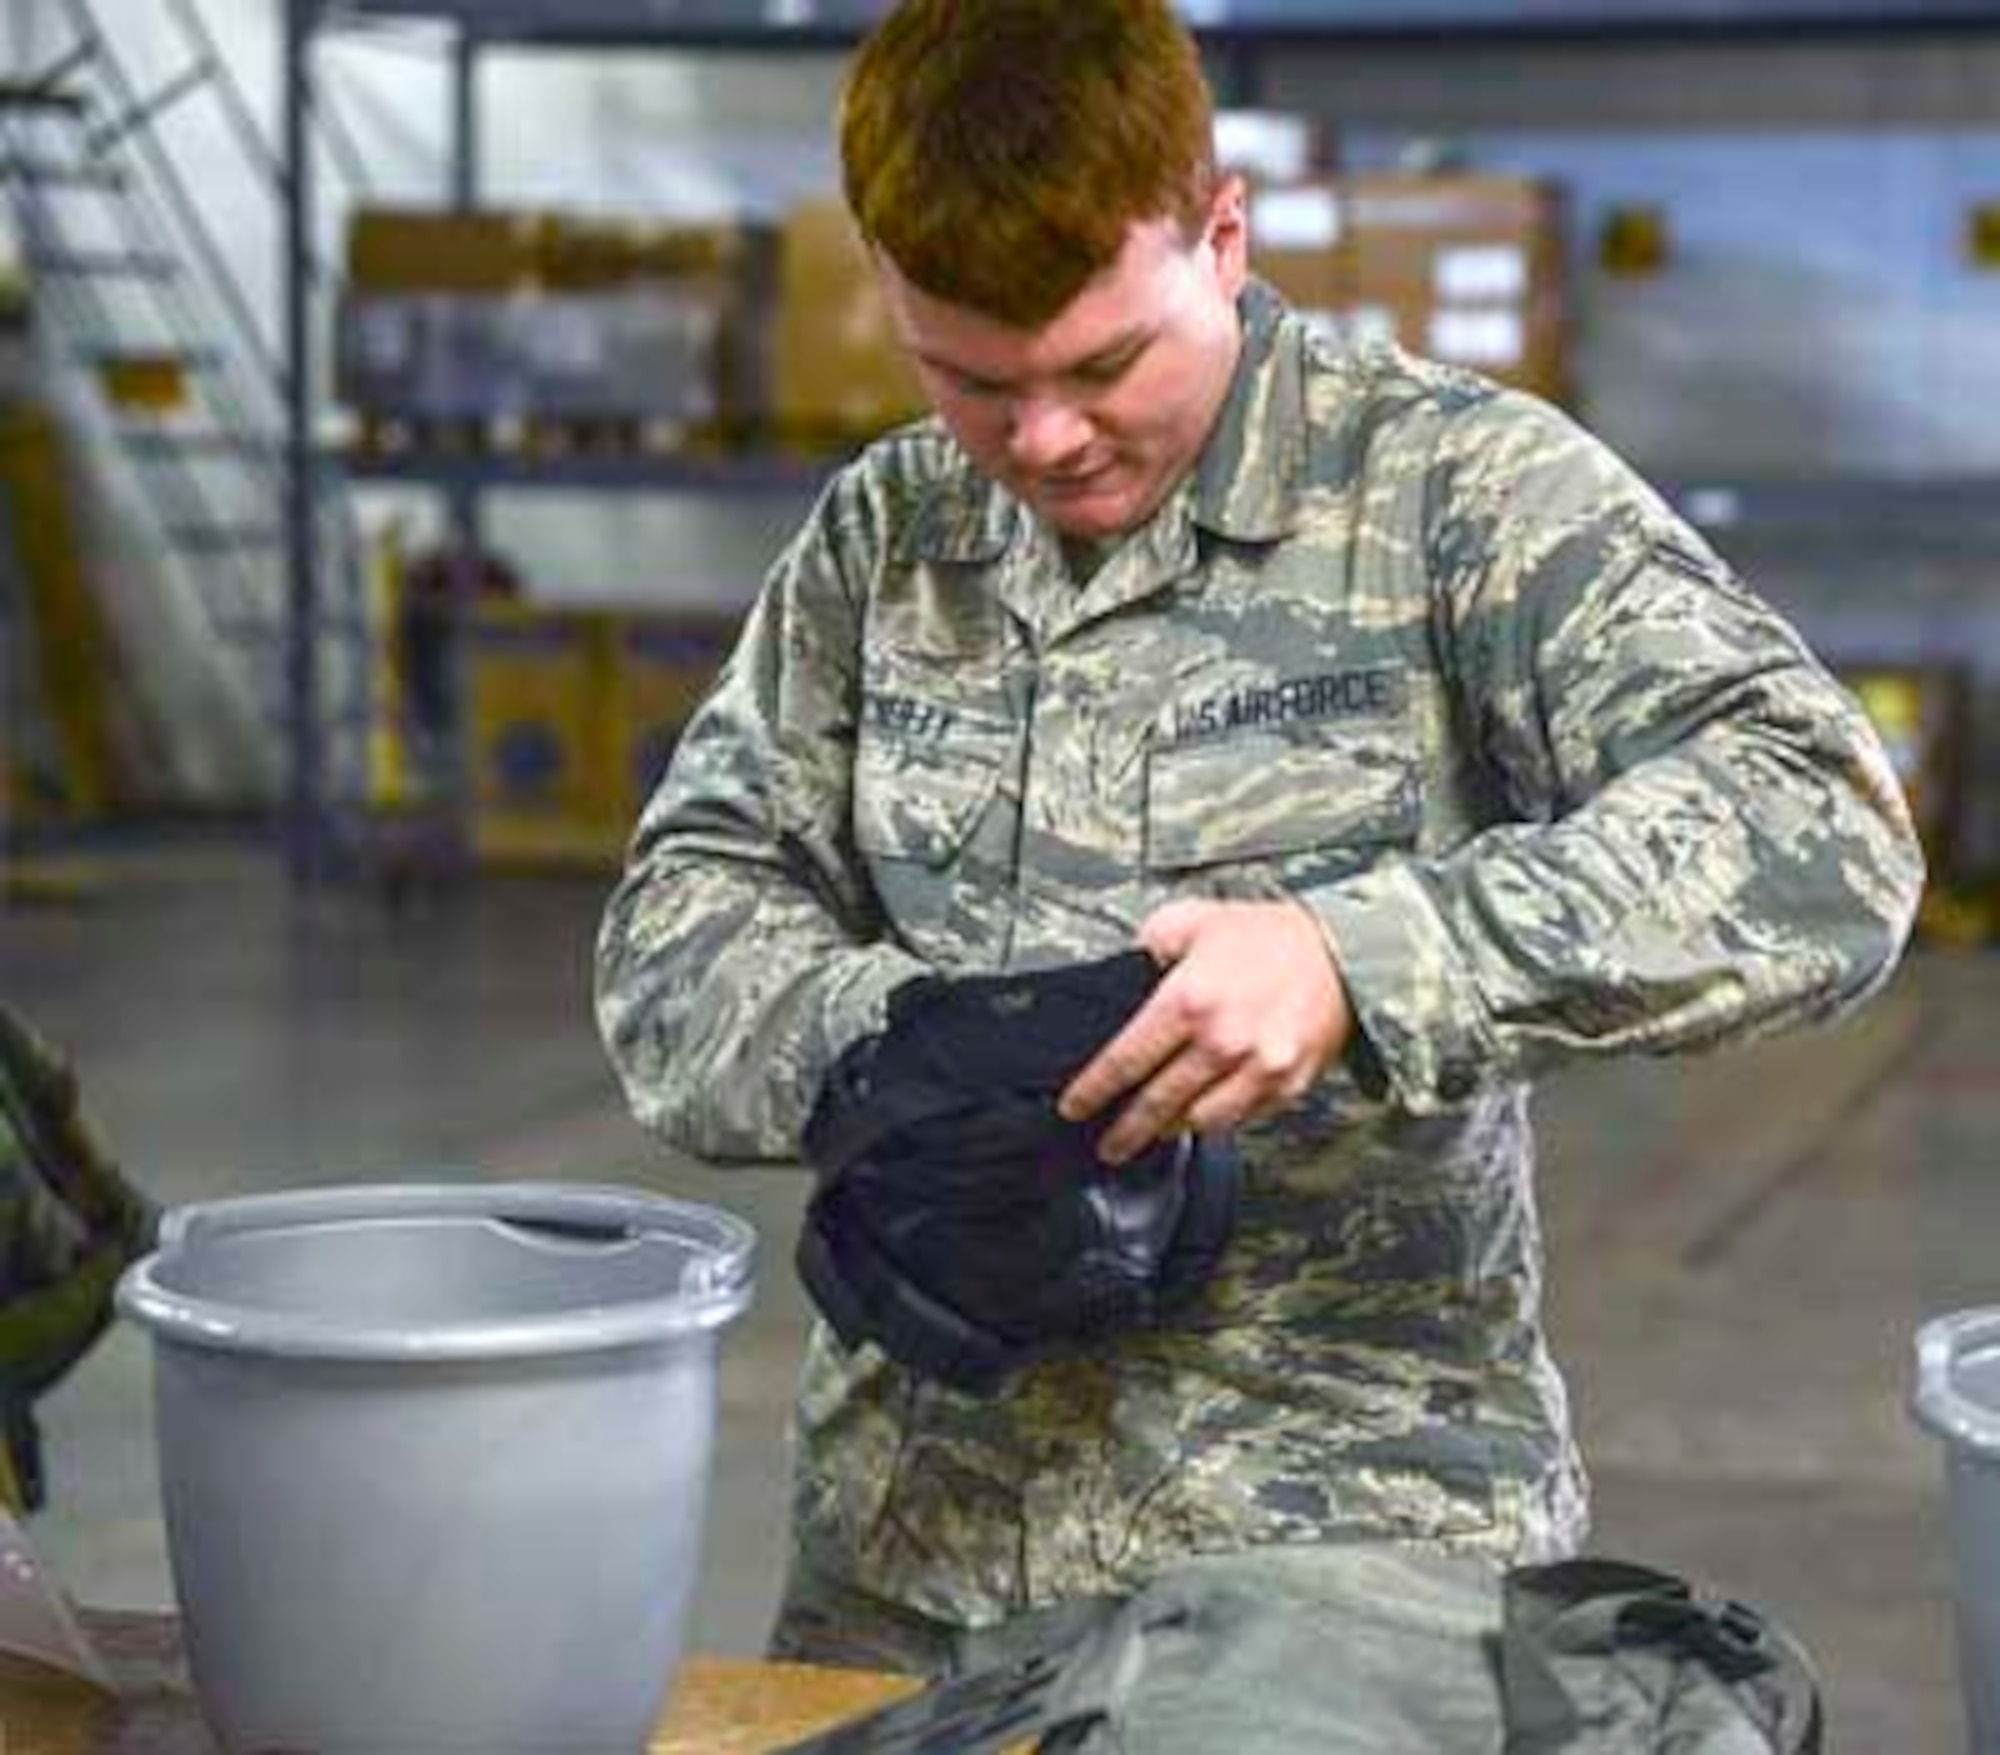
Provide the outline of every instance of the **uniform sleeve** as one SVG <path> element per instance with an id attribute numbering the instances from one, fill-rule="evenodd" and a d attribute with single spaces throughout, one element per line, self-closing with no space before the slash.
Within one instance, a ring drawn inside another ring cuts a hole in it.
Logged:
<path id="1" fill-rule="evenodd" d="M 1424 553 L 1453 705 L 1512 817 L 1444 855 L 1393 860 L 1309 898 L 1329 932 L 1363 1036 L 1356 1071 L 1398 1103 L 1421 1112 L 1581 1057 L 1625 1051 L 1678 1052 L 1836 1015 L 1884 982 L 1902 951 L 1922 885 L 1922 861 L 1903 798 L 1870 722 L 1785 623 L 1605 448 L 1542 404 L 1506 394 L 1448 419 L 1421 494 Z"/>
<path id="2" fill-rule="evenodd" d="M 596 948 L 596 1002 L 599 1025 L 636 1117 L 676 1146 L 714 1162 L 792 1158 L 826 1070 L 847 1044 L 880 1027 L 887 992 L 923 968 L 917 959 L 882 939 L 879 910 L 854 852 L 849 824 L 865 573 L 880 548 L 875 512 L 857 470 L 836 482 L 771 575 L 715 690 L 689 724 L 666 776 L 642 813 L 625 872 L 608 905 Z"/>

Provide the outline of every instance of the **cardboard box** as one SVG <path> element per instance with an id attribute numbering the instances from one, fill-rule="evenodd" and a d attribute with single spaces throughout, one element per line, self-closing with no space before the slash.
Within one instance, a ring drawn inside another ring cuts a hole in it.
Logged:
<path id="1" fill-rule="evenodd" d="M 335 379 L 340 398 L 365 415 L 384 420 L 428 421 L 471 420 L 627 421 L 685 428 L 705 426 L 720 418 L 730 378 L 725 358 L 726 298 L 715 285 L 641 285 L 592 294 L 351 294 L 341 300 L 336 328 Z"/>
<path id="2" fill-rule="evenodd" d="M 712 284 L 633 286 L 592 295 L 547 295 L 514 303 L 507 315 L 507 358 L 518 375 L 527 412 L 551 419 L 622 419 L 691 427 L 713 422 L 720 410 L 725 289 Z"/>
<path id="3" fill-rule="evenodd" d="M 733 223 L 697 223 L 645 218 L 549 212 L 534 216 L 536 283 L 553 290 L 588 291 L 627 287 L 635 282 L 729 281 L 737 273 L 752 240 L 747 228 Z"/>
<path id="4" fill-rule="evenodd" d="M 1429 357 L 1471 368 L 1560 402 L 1569 397 L 1562 202 L 1552 185 L 1492 174 L 1412 175 L 1387 174 L 1349 178 L 1345 185 L 1351 230 L 1355 307 L 1388 309 L 1404 344 Z"/>
<path id="5" fill-rule="evenodd" d="M 505 210 L 459 211 L 362 207 L 350 219 L 347 244 L 347 280 L 352 287 L 374 293 L 413 292 L 503 292 L 535 283 L 539 228 L 532 214 Z"/>
<path id="6" fill-rule="evenodd" d="M 915 371 L 894 333 L 873 264 L 838 198 L 828 197 L 801 202 L 788 211 L 780 229 L 777 298 L 771 333 L 772 415 L 780 434 L 809 442 L 870 436 L 924 414 L 928 409 Z"/>
<path id="7" fill-rule="evenodd" d="M 699 375 L 677 374 L 681 384 L 699 383 L 702 396 L 668 395 L 672 410 L 633 410 L 742 436 L 764 422 L 771 400 L 766 339 L 776 292 L 778 240 L 774 227 L 754 222 L 698 223 L 552 213 L 540 216 L 538 284 L 552 293 L 620 300 L 624 311 L 606 320 L 618 330 L 624 356 L 616 371 L 629 385 L 617 394 L 598 384 L 588 392 L 592 400 L 636 402 L 638 380 L 658 377 L 663 367 L 640 356 L 658 350 L 667 337 L 662 319 L 669 308 L 679 313 L 677 346 L 702 353 Z"/>
<path id="8" fill-rule="evenodd" d="M 1492 174 L 1377 173 L 1263 189 L 1252 202 L 1252 262 L 1298 309 L 1347 341 L 1389 336 L 1419 355 L 1464 366 L 1559 402 L 1571 395 L 1562 203 L 1558 189 L 1536 181 Z"/>
<path id="9" fill-rule="evenodd" d="M 565 423 L 630 424 L 634 442 L 676 441 L 698 431 L 746 431 L 762 421 L 770 400 L 765 339 L 775 277 L 776 239 L 770 228 L 521 211 L 468 214 L 370 209 L 358 215 L 350 234 L 350 278 L 336 314 L 335 379 L 339 395 L 373 423 L 521 422 L 558 432 Z"/>
<path id="10" fill-rule="evenodd" d="M 1317 176 L 1329 169 L 1321 126 L 1315 118 L 1295 112 L 1247 108 L 1222 108 L 1215 113 L 1214 124 L 1217 166 L 1223 172 L 1240 174 L 1255 184 L 1300 182 Z"/>
<path id="11" fill-rule="evenodd" d="M 450 209 L 362 207 L 349 222 L 347 270 L 350 285 L 371 292 L 503 292 L 530 289 L 589 292 L 627 287 L 634 282 L 728 281 L 750 246 L 751 231 L 735 223 L 690 222 L 643 216 L 610 216 L 535 209 Z"/>
<path id="12" fill-rule="evenodd" d="M 336 313 L 333 367 L 336 395 L 366 416 L 388 419 L 468 419 L 519 412 L 524 392 L 506 356 L 505 297 L 355 288 L 342 294 Z"/>
<path id="13" fill-rule="evenodd" d="M 1354 295 L 1354 271 L 1345 204 L 1340 185 L 1329 179 L 1313 179 L 1260 188 L 1251 193 L 1249 213 L 1253 269 L 1272 284 L 1300 313 L 1332 321 L 1351 306 Z"/>
<path id="14" fill-rule="evenodd" d="M 469 628 L 467 743 L 474 852 L 483 863 L 522 866 L 616 863 L 631 824 L 612 763 L 614 744 L 611 698 L 612 643 L 605 617 L 508 602 L 481 603 Z"/>

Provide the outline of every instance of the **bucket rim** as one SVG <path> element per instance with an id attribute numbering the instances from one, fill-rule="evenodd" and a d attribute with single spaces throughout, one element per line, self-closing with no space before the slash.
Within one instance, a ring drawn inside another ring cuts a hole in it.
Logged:
<path id="1" fill-rule="evenodd" d="M 163 1219 L 159 1247 L 124 1271 L 116 1290 L 117 1310 L 162 1341 L 209 1351 L 281 1358 L 350 1361 L 457 1362 L 571 1355 L 657 1344 L 719 1329 L 744 1312 L 754 1290 L 756 1234 L 749 1222 L 724 1209 L 612 1184 L 518 1181 L 485 1183 L 408 1182 L 330 1186 L 225 1198 L 172 1209 Z M 255 1308 L 177 1290 L 164 1283 L 161 1272 L 222 1237 L 386 1220 L 434 1218 L 477 1220 L 510 1231 L 527 1248 L 570 1249 L 600 1245 L 537 1237 L 532 1228 L 549 1225 L 604 1231 L 611 1248 L 649 1234 L 699 1246 L 673 1294 L 533 1316 L 401 1324 L 353 1322 L 320 1315 Z"/>
<path id="2" fill-rule="evenodd" d="M 1959 1450 L 2000 1459 L 2000 1407 L 1987 1406 L 1962 1393 L 1957 1384 L 1958 1368 L 1968 1352 L 1982 1348 L 2000 1351 L 2000 1307 L 1973 1308 L 1933 1318 L 1921 1325 L 1916 1338 L 1916 1377 L 1910 1400 L 1911 1413 L 1918 1423 Z"/>

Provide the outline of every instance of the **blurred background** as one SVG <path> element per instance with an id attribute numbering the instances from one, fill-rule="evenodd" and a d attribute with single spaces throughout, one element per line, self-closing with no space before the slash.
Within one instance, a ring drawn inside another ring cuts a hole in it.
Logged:
<path id="1" fill-rule="evenodd" d="M 719 1175 L 673 1159 L 627 1121 L 588 1016 L 589 939 L 633 819 L 774 555 L 837 460 L 921 406 L 839 208 L 831 129 L 843 59 L 880 6 L 852 0 L 12 0 L 0 24 L 0 992 L 74 1056 L 89 1104 L 133 1176 L 165 1201 L 355 1177 L 545 1175 L 641 1182 L 735 1205 L 765 1232 L 763 1297 L 725 1362 L 725 1445 L 697 1638 L 716 1651 L 755 1651 L 776 1589 L 784 1509 L 783 1421 L 806 1315 L 788 1264 L 800 1190 L 794 1172 Z M 2000 11 L 1987 0 L 1188 0 L 1220 94 L 1223 155 L 1250 179 L 1255 266 L 1335 337 L 1389 335 L 1563 403 L 1644 470 L 1851 683 L 1887 738 L 1933 862 L 1918 949 L 1884 1000 L 1847 1027 L 1711 1062 L 1608 1069 L 1555 1082 L 1544 1097 L 1555 1333 L 1599 1478 L 1601 1546 L 1694 1570 L 1780 1609 L 1823 1660 L 1840 1747 L 1945 1751 L 1961 1737 L 1938 1454 L 1903 1414 L 1911 1336 L 1923 1316 L 1996 1297 L 1994 937 L 2000 929 Z M 107 1606 L 167 1603 L 142 1348 L 117 1333 L 45 1403 L 49 1498 L 32 1525 L 76 1595 Z"/>

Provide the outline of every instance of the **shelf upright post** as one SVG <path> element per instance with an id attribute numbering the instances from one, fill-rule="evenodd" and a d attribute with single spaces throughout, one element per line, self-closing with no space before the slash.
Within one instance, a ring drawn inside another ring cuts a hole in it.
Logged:
<path id="1" fill-rule="evenodd" d="M 479 194 L 479 114 L 477 100 L 477 43 L 470 27 L 462 24 L 454 35 L 451 59 L 451 144 L 449 150 L 450 197 L 454 210 L 465 211 L 475 207 Z"/>
<path id="2" fill-rule="evenodd" d="M 311 44 L 321 0 L 283 0 L 281 37 L 282 169 L 285 193 L 280 272 L 284 295 L 286 440 L 285 505 L 287 588 L 284 661 L 288 768 L 284 836 L 289 872 L 296 885 L 313 888 L 323 875 L 325 786 L 316 646 L 320 602 L 316 529 L 317 470 L 312 415 L 317 366 L 312 327 L 311 244 L 314 197 L 309 119 L 313 103 Z"/>
<path id="3" fill-rule="evenodd" d="M 1255 108 L 1263 99 L 1262 65 L 1256 45 L 1247 36 L 1231 35 L 1209 44 L 1207 59 L 1218 100 L 1225 105 L 1236 108 Z"/>
<path id="4" fill-rule="evenodd" d="M 451 635 L 446 643 L 449 699 L 446 746 L 441 756 L 443 787 L 456 853 L 466 855 L 473 841 L 474 780 L 470 765 L 473 671 L 472 646 L 484 562 L 482 504 L 475 468 L 454 479 L 445 492 L 448 554 L 445 617 Z M 475 209 L 480 199 L 480 115 L 477 90 L 480 42 L 471 23 L 461 23 L 453 36 L 450 63 L 450 103 L 448 157 L 448 198 L 454 212 L 465 213 Z"/>

